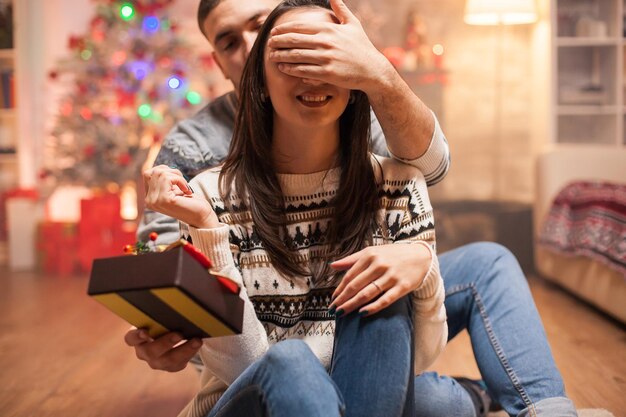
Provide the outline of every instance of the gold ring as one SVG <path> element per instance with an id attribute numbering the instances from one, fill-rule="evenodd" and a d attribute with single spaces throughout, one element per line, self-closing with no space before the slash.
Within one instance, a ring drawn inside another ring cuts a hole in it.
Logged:
<path id="1" fill-rule="evenodd" d="M 371 284 L 372 284 L 378 289 L 379 293 L 382 293 L 383 292 L 381 288 L 377 285 L 375 281 L 372 281 Z"/>

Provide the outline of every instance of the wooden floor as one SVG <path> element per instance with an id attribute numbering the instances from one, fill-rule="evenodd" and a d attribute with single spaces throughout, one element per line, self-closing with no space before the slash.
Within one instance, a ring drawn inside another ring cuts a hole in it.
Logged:
<path id="1" fill-rule="evenodd" d="M 198 377 L 192 368 L 175 374 L 153 371 L 134 357 L 133 351 L 124 345 L 122 337 L 129 326 L 85 295 L 87 283 L 86 277 L 64 277 L 42 276 L 30 273 L 11 273 L 0 269 L 0 415 L 7 417 L 59 417 L 63 416 L 100 417 L 174 416 L 192 396 L 198 386 Z M 607 408 L 618 417 L 626 417 L 626 331 L 619 325 L 556 288 L 541 281 L 533 280 L 531 286 L 544 322 L 557 363 L 563 373 L 568 393 L 579 408 Z M 462 334 L 450 344 L 435 366 L 439 372 L 456 375 L 478 376 L 467 334 Z"/>

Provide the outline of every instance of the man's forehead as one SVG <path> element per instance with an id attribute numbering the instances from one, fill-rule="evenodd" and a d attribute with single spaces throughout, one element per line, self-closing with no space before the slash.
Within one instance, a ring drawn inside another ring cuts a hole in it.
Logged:
<path id="1" fill-rule="evenodd" d="M 209 32 L 214 34 L 222 30 L 231 26 L 236 26 L 244 24 L 252 18 L 261 14 L 268 14 L 280 2 L 276 0 L 222 0 L 208 15 L 204 23 L 204 28 Z"/>

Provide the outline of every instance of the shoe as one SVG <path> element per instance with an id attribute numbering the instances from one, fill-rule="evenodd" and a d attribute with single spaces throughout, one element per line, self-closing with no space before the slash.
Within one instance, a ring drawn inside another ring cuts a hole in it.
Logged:
<path id="1" fill-rule="evenodd" d="M 474 380 L 463 377 L 453 377 L 469 394 L 474 404 L 477 417 L 486 417 L 489 412 L 502 410 L 502 408 L 491 396 L 488 391 L 485 383 L 481 380 Z"/>

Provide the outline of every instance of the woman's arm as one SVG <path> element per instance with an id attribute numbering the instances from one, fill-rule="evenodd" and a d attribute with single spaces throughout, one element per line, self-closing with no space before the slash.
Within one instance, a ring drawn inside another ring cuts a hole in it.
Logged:
<path id="1" fill-rule="evenodd" d="M 204 364 L 210 372 L 224 382 L 229 385 L 249 366 L 263 355 L 269 347 L 265 330 L 257 317 L 253 306 L 249 299 L 240 274 L 234 263 L 230 249 L 228 236 L 229 230 L 228 225 L 222 225 L 212 229 L 203 229 L 189 228 L 194 245 L 211 260 L 214 266 L 211 272 L 216 275 L 225 276 L 240 284 L 241 288 L 240 296 L 244 302 L 244 318 L 242 335 L 203 339 L 203 346 L 200 351 Z"/>
<path id="2" fill-rule="evenodd" d="M 405 166 L 400 173 L 386 172 L 385 178 L 389 178 L 388 184 L 405 183 L 400 189 L 395 185 L 386 190 L 385 209 L 381 217 L 386 219 L 388 229 L 379 240 L 386 244 L 372 246 L 332 264 L 334 269 L 347 271 L 335 292 L 333 305 L 338 313 L 347 313 L 359 309 L 361 314 L 370 315 L 378 312 L 409 293 L 413 295 L 416 353 L 415 370 L 420 372 L 433 362 L 447 343 L 447 327 L 444 300 L 444 288 L 435 251 L 434 221 L 425 183 L 423 176 L 415 170 Z M 416 176 L 409 180 L 393 181 L 399 177 L 407 178 L 409 170 Z"/>
<path id="3" fill-rule="evenodd" d="M 151 209 L 180 220 L 187 225 L 195 246 L 212 261 L 214 268 L 213 273 L 227 277 L 242 285 L 241 275 L 235 266 L 230 250 L 228 226 L 219 222 L 216 214 L 209 200 L 209 193 L 212 188 L 206 184 L 212 180 L 216 184 L 217 173 L 200 174 L 192 180 L 192 185 L 199 193 L 194 193 L 180 171 L 161 165 L 144 172 L 146 180 L 146 206 Z M 257 318 L 244 287 L 240 294 L 244 302 L 244 316 L 243 331 L 241 335 L 204 339 L 201 355 L 208 369 L 217 377 L 227 384 L 231 384 L 246 368 L 267 350 L 268 344 L 265 332 Z"/>

